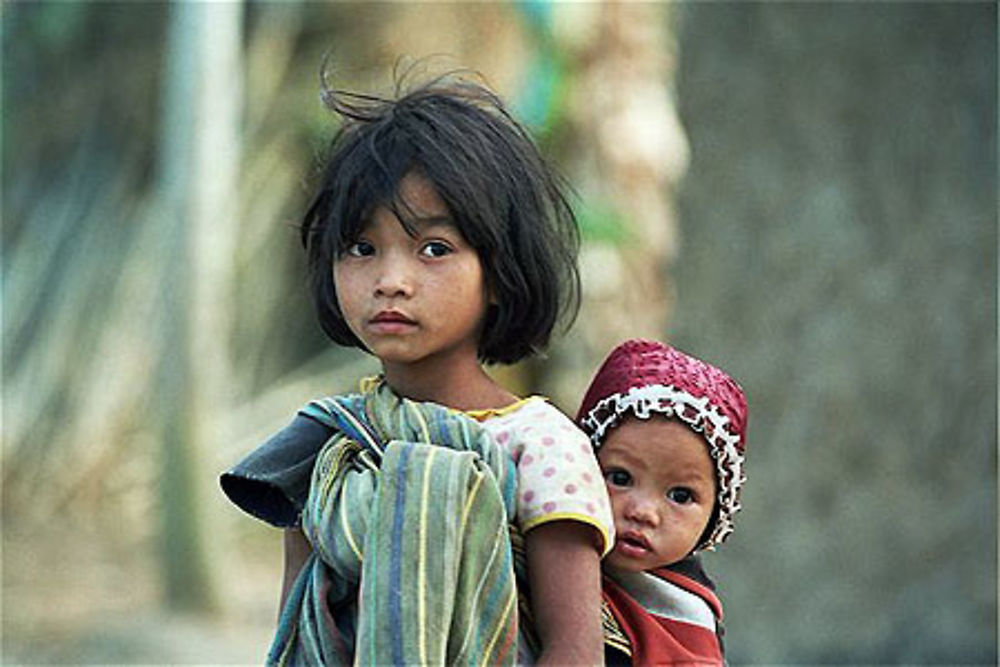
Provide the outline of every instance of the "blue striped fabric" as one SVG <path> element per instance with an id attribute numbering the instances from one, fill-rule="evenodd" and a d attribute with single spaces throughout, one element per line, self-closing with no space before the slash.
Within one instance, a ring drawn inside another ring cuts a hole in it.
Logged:
<path id="1" fill-rule="evenodd" d="M 314 549 L 286 601 L 268 660 L 271 664 L 512 664 L 517 656 L 517 591 L 509 528 L 515 512 L 516 476 L 512 460 L 473 419 L 443 407 L 399 398 L 383 383 L 366 393 L 311 402 L 302 412 L 334 428 L 335 434 L 317 456 L 301 526 Z"/>

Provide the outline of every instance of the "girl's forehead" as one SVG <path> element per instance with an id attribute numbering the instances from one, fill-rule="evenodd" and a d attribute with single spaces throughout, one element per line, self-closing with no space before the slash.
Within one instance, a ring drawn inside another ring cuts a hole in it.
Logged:
<path id="1" fill-rule="evenodd" d="M 459 228 L 455 224 L 450 215 L 424 214 L 420 212 L 400 210 L 399 206 L 377 206 L 374 211 L 359 227 L 359 231 L 367 234 L 376 233 L 395 233 L 400 229 L 412 238 L 441 234 L 448 236 L 453 236 L 464 240 L 464 236 Z"/>
<path id="2" fill-rule="evenodd" d="M 392 202 L 379 208 L 388 209 L 407 230 L 436 225 L 445 225 L 456 226 L 449 208 L 432 182 L 417 172 L 410 172 L 401 180 Z"/>
<path id="3" fill-rule="evenodd" d="M 357 196 L 352 205 L 339 218 L 336 235 L 338 248 L 342 248 L 357 240 L 359 235 L 369 233 L 376 220 L 390 219 L 414 239 L 432 227 L 446 227 L 474 248 L 480 251 L 485 240 L 479 224 L 474 222 L 475 214 L 464 210 L 459 202 L 457 211 L 451 208 L 445 198 L 447 190 L 443 190 L 418 166 L 407 170 L 394 185 L 388 174 L 383 180 L 370 173 L 361 175 L 357 185 Z"/>
<path id="4" fill-rule="evenodd" d="M 433 182 L 419 171 L 410 170 L 401 180 L 389 200 L 372 202 L 353 227 L 353 232 L 358 233 L 368 229 L 373 222 L 383 216 L 390 216 L 412 236 L 427 228 L 438 227 L 449 227 L 464 237 L 467 237 L 459 218 L 452 211 Z"/>
<path id="5" fill-rule="evenodd" d="M 419 172 L 411 170 L 401 179 L 397 187 L 396 196 L 400 203 L 404 205 L 419 217 L 437 217 L 448 214 L 448 207 L 442 198 L 435 184 Z"/>

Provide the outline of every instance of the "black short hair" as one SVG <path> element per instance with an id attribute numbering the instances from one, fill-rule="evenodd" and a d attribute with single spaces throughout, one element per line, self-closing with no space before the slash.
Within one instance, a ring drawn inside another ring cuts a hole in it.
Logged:
<path id="1" fill-rule="evenodd" d="M 398 184 L 410 171 L 419 173 L 434 186 L 466 241 L 477 251 L 494 305 L 489 306 L 477 354 L 484 363 L 513 363 L 546 347 L 555 324 L 564 317 L 568 327 L 579 309 L 580 280 L 576 263 L 580 234 L 568 199 L 566 183 L 544 159 L 526 129 L 514 119 L 500 99 L 484 85 L 452 72 L 390 99 L 325 88 L 323 102 L 344 120 L 329 146 L 318 190 L 304 216 L 300 230 L 307 255 L 310 284 L 322 329 L 337 344 L 365 348 L 345 323 L 337 301 L 332 268 L 336 258 L 355 241 L 377 206 L 399 207 Z"/>

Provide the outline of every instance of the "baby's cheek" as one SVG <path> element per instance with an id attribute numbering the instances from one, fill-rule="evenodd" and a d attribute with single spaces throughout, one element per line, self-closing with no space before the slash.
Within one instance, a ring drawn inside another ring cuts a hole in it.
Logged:
<path id="1" fill-rule="evenodd" d="M 610 507 L 614 521 L 618 523 L 620 519 L 620 513 L 619 506 L 622 500 L 621 498 L 620 491 L 616 493 L 612 487 L 608 486 L 607 488 L 608 492 L 608 498 L 610 502 Z"/>

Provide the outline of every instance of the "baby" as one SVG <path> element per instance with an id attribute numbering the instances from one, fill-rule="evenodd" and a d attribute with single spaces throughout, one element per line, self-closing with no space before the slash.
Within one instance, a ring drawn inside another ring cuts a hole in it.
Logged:
<path id="1" fill-rule="evenodd" d="M 740 509 L 739 496 L 745 477 L 743 469 L 747 415 L 746 397 L 738 384 L 722 370 L 662 343 L 644 340 L 628 340 L 614 349 L 599 369 L 584 398 L 576 419 L 595 447 L 611 501 L 617 538 L 614 549 L 603 561 L 603 592 L 606 656 L 609 664 L 723 664 L 721 633 L 722 610 L 713 585 L 702 570 L 696 552 L 717 546 L 732 532 L 732 516 Z"/>

